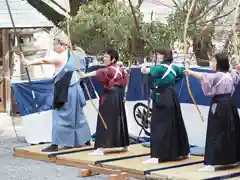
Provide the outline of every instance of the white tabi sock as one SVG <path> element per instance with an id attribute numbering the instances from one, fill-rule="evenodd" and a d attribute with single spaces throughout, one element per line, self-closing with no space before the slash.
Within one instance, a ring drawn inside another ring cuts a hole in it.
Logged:
<path id="1" fill-rule="evenodd" d="M 130 147 L 128 146 L 124 147 L 123 146 L 122 151 L 129 151 L 130 149 Z"/>
<path id="2" fill-rule="evenodd" d="M 200 172 L 214 172 L 215 170 L 215 166 L 210 165 L 206 165 L 208 166 L 204 166 L 204 167 L 197 170 Z"/>
<path id="3" fill-rule="evenodd" d="M 94 151 L 90 153 L 88 153 L 88 155 L 93 156 L 103 156 L 104 155 L 104 151 L 103 148 L 99 148 Z"/>
<path id="4" fill-rule="evenodd" d="M 144 164 L 158 164 L 159 163 L 158 158 L 151 158 L 149 159 L 148 159 L 142 162 Z"/>
<path id="5" fill-rule="evenodd" d="M 189 158 L 190 157 L 190 153 L 187 155 L 182 157 L 185 158 Z"/>

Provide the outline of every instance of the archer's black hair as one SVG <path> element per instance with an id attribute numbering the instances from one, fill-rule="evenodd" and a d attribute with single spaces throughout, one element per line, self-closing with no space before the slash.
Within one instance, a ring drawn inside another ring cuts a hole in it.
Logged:
<path id="1" fill-rule="evenodd" d="M 118 51 L 114 48 L 112 47 L 108 47 L 104 49 L 103 53 L 107 53 L 110 57 L 112 62 L 113 59 L 115 59 L 115 60 L 114 64 L 115 63 L 118 61 L 119 57 Z"/>
<path id="2" fill-rule="evenodd" d="M 230 67 L 229 60 L 229 59 L 226 53 L 217 53 L 216 55 L 215 53 L 216 65 L 216 71 L 227 72 L 228 72 Z"/>
<path id="3" fill-rule="evenodd" d="M 172 49 L 171 49 L 167 47 L 163 48 L 160 48 L 156 50 L 156 53 L 160 54 L 164 56 L 164 61 L 169 61 L 171 63 L 173 60 L 173 56 Z"/>

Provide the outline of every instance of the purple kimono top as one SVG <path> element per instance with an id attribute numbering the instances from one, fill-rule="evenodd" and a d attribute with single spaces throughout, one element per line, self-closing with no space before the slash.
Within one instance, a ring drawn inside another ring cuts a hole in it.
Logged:
<path id="1" fill-rule="evenodd" d="M 209 96 L 213 96 L 223 94 L 233 94 L 235 90 L 235 87 L 238 83 L 240 79 L 240 75 L 237 73 L 232 72 L 230 73 L 217 72 L 215 73 L 201 73 L 201 77 L 200 81 L 201 83 L 201 87 L 203 91 L 204 95 Z"/>

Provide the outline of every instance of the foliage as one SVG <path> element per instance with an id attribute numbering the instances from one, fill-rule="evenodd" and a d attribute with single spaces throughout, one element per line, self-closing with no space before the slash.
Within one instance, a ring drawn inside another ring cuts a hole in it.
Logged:
<path id="1" fill-rule="evenodd" d="M 208 59 L 208 55 L 212 55 L 213 49 L 212 41 L 214 33 L 215 33 L 217 24 L 224 24 L 229 15 L 233 13 L 236 7 L 230 8 L 229 6 L 229 2 L 233 2 L 228 0 L 200 0 L 202 1 L 197 1 L 195 5 L 189 20 L 189 26 L 187 30 L 188 39 L 189 38 L 193 40 L 193 48 L 197 59 Z M 185 20 L 189 9 L 193 0 L 189 0 L 179 1 L 172 0 L 175 5 L 175 11 L 168 15 L 167 21 L 169 26 L 177 37 L 178 40 L 183 40 L 183 35 Z M 232 0 L 235 1 L 237 0 Z"/>
<path id="2" fill-rule="evenodd" d="M 187 33 L 189 37 L 193 37 L 198 36 L 201 32 L 207 28 L 211 27 L 210 26 L 209 24 L 213 24 L 215 26 L 217 22 L 221 21 L 221 22 L 225 20 L 227 16 L 228 16 L 233 12 L 235 8 L 229 9 L 231 10 L 225 10 L 228 6 L 230 1 L 228 0 L 200 0 L 202 1 L 197 1 L 190 17 L 189 24 L 188 33 Z M 185 20 L 189 9 L 192 2 L 192 0 L 184 0 L 184 2 L 182 2 L 173 0 L 176 10 L 177 11 L 171 12 L 167 18 L 168 24 L 179 39 L 183 40 L 183 33 Z"/>
<path id="3" fill-rule="evenodd" d="M 161 46 L 171 46 L 176 38 L 176 37 L 173 32 L 169 27 L 164 24 L 158 23 L 160 22 L 154 22 L 154 21 L 151 23 L 145 23 L 142 28 L 143 35 L 144 33 L 147 41 L 145 49 L 146 49 L 148 55 L 152 50 L 155 50 L 159 48 Z"/>
<path id="4" fill-rule="evenodd" d="M 156 22 L 149 24 L 143 22 L 143 15 L 136 6 L 133 11 L 135 11 L 138 23 L 140 26 L 140 34 L 133 30 L 134 21 L 130 7 L 122 2 L 113 1 L 109 2 L 104 1 L 104 3 L 97 1 L 92 1 L 87 4 L 80 6 L 79 10 L 77 15 L 71 19 L 70 25 L 71 29 L 71 39 L 73 43 L 83 48 L 87 53 L 95 55 L 101 53 L 105 46 L 112 45 L 118 49 L 120 53 L 121 59 L 123 61 L 129 60 L 132 56 L 136 56 L 136 54 L 143 56 L 147 55 L 152 52 L 154 47 L 165 44 L 169 45 L 170 43 L 169 39 L 170 35 L 170 32 L 166 26 L 160 23 Z M 134 37 L 136 43 L 134 47 L 135 51 L 136 52 L 132 52 L 131 43 Z"/>

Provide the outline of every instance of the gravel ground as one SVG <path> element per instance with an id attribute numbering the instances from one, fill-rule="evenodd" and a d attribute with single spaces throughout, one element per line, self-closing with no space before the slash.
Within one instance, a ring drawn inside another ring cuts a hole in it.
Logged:
<path id="1" fill-rule="evenodd" d="M 2 116 L 0 116 L 0 180 L 83 180 L 81 179 L 88 180 L 105 180 L 109 178 L 107 176 L 101 175 L 90 177 L 83 178 L 78 176 L 80 169 L 72 167 L 62 166 L 33 160 L 14 157 L 12 154 L 13 148 L 25 145 L 23 136 L 21 138 L 21 125 L 18 120 L 16 127 L 19 136 L 21 141 L 17 140 L 10 121 L 9 119 Z M 133 180 L 137 180 L 135 179 L 131 178 Z"/>

